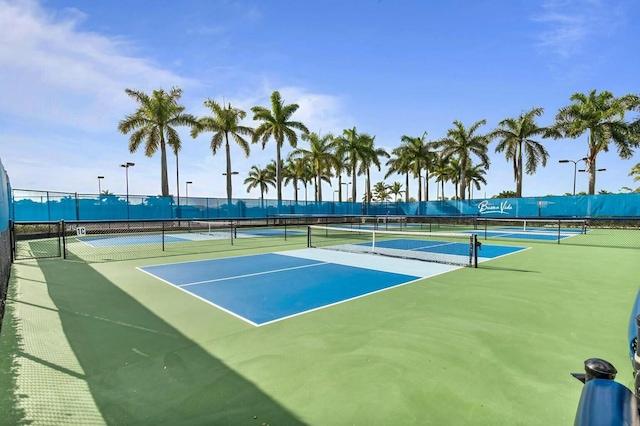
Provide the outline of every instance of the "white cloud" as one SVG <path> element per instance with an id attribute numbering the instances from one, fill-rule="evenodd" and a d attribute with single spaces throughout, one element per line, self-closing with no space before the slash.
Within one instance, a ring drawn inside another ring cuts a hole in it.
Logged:
<path id="1" fill-rule="evenodd" d="M 574 1 L 560 0 L 549 0 L 541 4 L 542 11 L 531 19 L 539 23 L 545 28 L 538 36 L 538 46 L 543 49 L 551 51 L 563 57 L 573 56 L 581 51 L 590 38 L 606 34 L 620 17 L 619 12 L 616 8 L 609 6 L 598 0 L 578 0 Z"/>
<path id="2" fill-rule="evenodd" d="M 0 68 L 3 77 L 0 81 L 0 109 L 4 114 L 46 122 L 53 122 L 81 129 L 109 128 L 113 126 L 114 117 L 121 118 L 124 111 L 131 110 L 130 101 L 123 92 L 125 87 L 148 89 L 151 83 L 155 87 L 159 86 L 188 85 L 190 81 L 158 67 L 147 60 L 134 57 L 128 52 L 133 48 L 123 40 L 105 37 L 99 34 L 79 31 L 76 26 L 84 17 L 81 12 L 69 9 L 61 16 L 43 9 L 37 2 L 29 0 L 6 1 L 0 0 Z"/>

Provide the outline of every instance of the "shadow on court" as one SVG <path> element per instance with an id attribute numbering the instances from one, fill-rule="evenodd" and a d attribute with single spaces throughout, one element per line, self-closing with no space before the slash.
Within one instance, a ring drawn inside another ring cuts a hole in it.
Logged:
<path id="1" fill-rule="evenodd" d="M 300 420 L 251 383 L 194 343 L 86 264 L 66 261 L 39 262 L 48 284 L 49 295 L 58 309 L 65 335 L 86 375 L 85 379 L 97 406 L 108 424 L 248 424 L 303 424 Z M 71 281 L 60 277 L 75 277 Z M 57 366 L 45 364 L 49 369 Z"/>

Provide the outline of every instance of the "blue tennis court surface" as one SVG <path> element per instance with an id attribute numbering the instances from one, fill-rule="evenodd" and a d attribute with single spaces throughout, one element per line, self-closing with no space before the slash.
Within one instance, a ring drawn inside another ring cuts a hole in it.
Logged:
<path id="1" fill-rule="evenodd" d="M 139 269 L 200 298 L 255 325 L 261 325 L 302 313 L 417 280 L 420 276 L 387 272 L 278 254 L 262 254 L 258 255 L 144 267 Z"/>
<path id="2" fill-rule="evenodd" d="M 262 325 L 373 293 L 460 268 L 456 266 L 365 254 L 358 254 L 316 249 L 300 249 L 277 254 L 273 253 L 142 267 L 138 269 L 199 298 L 254 325 Z M 526 249 L 521 247 L 483 245 L 480 257 L 481 262 Z M 469 244 L 447 243 L 454 251 L 464 248 L 468 257 Z M 420 250 L 425 250 L 424 243 L 433 245 L 438 242 L 409 240 Z M 393 245 L 393 240 L 379 242 Z"/>

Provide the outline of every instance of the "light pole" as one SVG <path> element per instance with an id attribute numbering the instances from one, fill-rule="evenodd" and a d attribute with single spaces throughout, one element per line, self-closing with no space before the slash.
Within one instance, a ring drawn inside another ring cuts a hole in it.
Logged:
<path id="1" fill-rule="evenodd" d="M 188 196 L 188 185 L 192 184 L 194 182 L 190 181 L 186 181 L 185 184 L 185 189 L 186 201 L 186 205 L 190 204 L 189 203 Z"/>
<path id="2" fill-rule="evenodd" d="M 126 193 L 127 213 L 127 219 L 131 218 L 130 217 L 129 206 L 129 194 L 128 173 L 128 168 L 131 167 L 135 166 L 135 164 L 131 162 L 127 162 L 119 166 L 125 168 L 126 184 Z"/>
<path id="3" fill-rule="evenodd" d="M 340 192 L 338 191 L 340 190 L 334 190 L 332 196 L 332 200 L 335 204 L 335 194 Z"/>
<path id="4" fill-rule="evenodd" d="M 101 194 L 101 180 L 104 179 L 104 176 L 97 176 L 98 181 L 99 191 L 98 195 L 100 196 Z"/>
<path id="5" fill-rule="evenodd" d="M 601 172 L 606 171 L 606 168 L 599 168 L 601 169 L 596 169 L 596 172 Z M 587 172 L 588 174 L 589 170 L 587 169 L 579 169 L 578 172 Z"/>
<path id="6" fill-rule="evenodd" d="M 229 191 L 228 196 L 228 203 L 231 204 L 232 195 Z M 240 173 L 236 171 L 232 171 L 230 174 L 231 176 L 233 175 L 237 175 Z M 225 172 L 221 174 L 224 176 L 227 176 L 227 173 Z M 229 180 L 229 184 L 230 182 L 230 175 L 227 179 Z"/>
<path id="7" fill-rule="evenodd" d="M 349 185 L 351 185 L 351 182 L 342 182 L 341 185 L 345 185 L 347 186 L 346 195 L 347 200 L 348 202 L 349 194 Z M 341 199 L 340 202 L 342 201 Z"/>
<path id="8" fill-rule="evenodd" d="M 569 160 L 565 159 L 563 160 L 559 160 L 559 163 L 573 163 L 574 165 L 573 184 L 573 195 L 575 195 L 576 183 L 576 178 L 577 164 L 581 161 L 586 161 L 587 159 L 586 157 L 578 160 Z"/>

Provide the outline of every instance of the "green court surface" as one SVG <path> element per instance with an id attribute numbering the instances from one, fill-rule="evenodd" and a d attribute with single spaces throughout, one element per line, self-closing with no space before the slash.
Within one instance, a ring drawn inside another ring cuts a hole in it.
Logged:
<path id="1" fill-rule="evenodd" d="M 0 424 L 76 424 L 333 425 L 572 425 L 583 385 L 569 375 L 583 370 L 583 361 L 594 356 L 607 359 L 619 369 L 617 380 L 629 387 L 633 383 L 626 339 L 627 322 L 640 281 L 639 251 L 634 249 L 545 243 L 532 241 L 503 243 L 532 248 L 482 263 L 478 269 L 462 268 L 260 327 L 255 326 L 136 269 L 141 266 L 269 252 L 307 247 L 302 240 L 283 246 L 238 247 L 225 251 L 95 263 L 55 259 L 14 263 L 7 309 L 0 340 Z"/>

